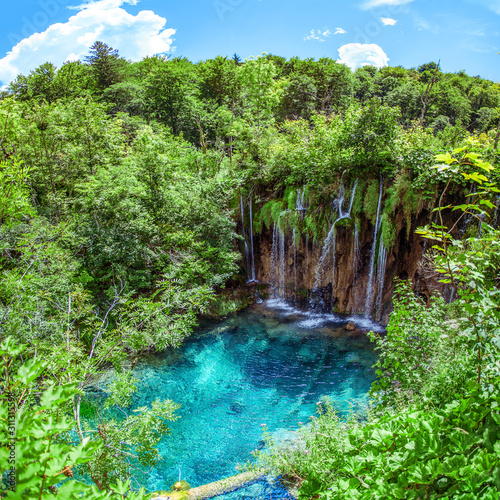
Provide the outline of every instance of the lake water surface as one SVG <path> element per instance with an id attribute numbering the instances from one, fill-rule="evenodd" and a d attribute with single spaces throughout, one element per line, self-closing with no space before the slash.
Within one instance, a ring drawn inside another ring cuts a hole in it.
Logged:
<path id="1" fill-rule="evenodd" d="M 252 460 L 251 451 L 263 446 L 262 429 L 263 423 L 276 439 L 288 438 L 301 424 L 306 424 L 315 413 L 319 399 L 327 395 L 339 410 L 346 413 L 350 403 L 363 404 L 374 377 L 372 366 L 376 358 L 371 345 L 364 334 L 347 332 L 343 327 L 352 319 L 359 327 L 381 329 L 378 325 L 360 318 L 299 312 L 282 301 L 274 300 L 250 308 L 219 323 L 203 326 L 176 351 L 148 357 L 135 367 L 134 374 L 139 380 L 138 390 L 133 399 L 133 407 L 148 405 L 156 399 L 171 399 L 183 406 L 177 411 L 181 418 L 170 424 L 173 433 L 159 444 L 164 461 L 148 474 L 146 487 L 150 490 L 166 490 L 180 475 L 194 487 L 238 473 L 236 466 Z"/>

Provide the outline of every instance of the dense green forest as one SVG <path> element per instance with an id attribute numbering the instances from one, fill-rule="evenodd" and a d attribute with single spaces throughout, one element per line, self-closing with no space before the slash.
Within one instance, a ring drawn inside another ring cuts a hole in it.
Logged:
<path id="1" fill-rule="evenodd" d="M 4 490 L 10 488 L 15 454 L 17 490 L 2 495 L 8 498 L 101 498 L 144 498 L 146 493 L 130 482 L 132 471 L 143 471 L 161 458 L 154 445 L 170 431 L 166 423 L 177 418 L 175 401 L 160 401 L 138 412 L 126 412 L 131 393 L 136 389 L 130 369 L 144 352 L 175 348 L 194 330 L 200 315 L 221 316 L 248 304 L 252 297 L 236 291 L 246 288 L 238 230 L 240 196 L 253 196 L 257 213 L 251 231 L 256 234 L 280 219 L 283 207 L 296 205 L 296 189 L 306 186 L 312 209 L 304 221 L 291 212 L 286 221 L 319 242 L 325 237 L 327 215 L 341 178 L 362 179 L 364 188 L 355 211 L 373 221 L 377 210 L 378 180 L 382 174 L 390 185 L 384 209 L 383 244 L 392 245 L 397 228 L 423 210 L 435 211 L 431 225 L 418 231 L 434 245 L 426 265 L 458 291 L 450 305 L 437 295 L 424 305 L 407 283 L 399 283 L 387 336 L 372 335 L 379 351 L 378 378 L 372 390 L 373 407 L 343 423 L 326 402 L 304 432 L 305 450 L 276 449 L 261 459 L 300 487 L 300 498 L 424 498 L 497 499 L 500 493 L 500 320 L 498 282 L 500 263 L 496 219 L 500 126 L 500 85 L 463 73 L 443 73 L 436 62 L 412 69 L 363 67 L 354 72 L 331 59 L 305 60 L 266 55 L 242 61 L 237 55 L 193 63 L 183 58 L 152 57 L 133 63 L 120 58 L 117 51 L 97 41 L 84 62 L 71 62 L 57 68 L 49 62 L 12 82 L 0 99 L 0 332 L 1 348 L 0 467 Z M 126 415 L 121 421 L 102 420 L 96 429 L 90 425 L 81 390 L 110 365 L 117 370 L 105 407 L 119 407 Z M 446 227 L 453 212 L 479 221 L 459 240 L 454 227 Z M 76 479 L 92 478 L 92 486 Z"/>

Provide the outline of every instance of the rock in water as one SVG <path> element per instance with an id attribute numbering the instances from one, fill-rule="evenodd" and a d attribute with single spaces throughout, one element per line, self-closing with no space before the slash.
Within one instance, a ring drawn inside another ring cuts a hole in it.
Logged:
<path id="1" fill-rule="evenodd" d="M 354 322 L 351 322 L 347 324 L 344 328 L 349 331 L 354 331 L 355 329 L 355 327 Z"/>
<path id="2" fill-rule="evenodd" d="M 190 489 L 190 487 L 189 483 L 185 480 L 182 480 L 178 481 L 171 486 L 171 492 L 178 491 L 186 491 Z"/>

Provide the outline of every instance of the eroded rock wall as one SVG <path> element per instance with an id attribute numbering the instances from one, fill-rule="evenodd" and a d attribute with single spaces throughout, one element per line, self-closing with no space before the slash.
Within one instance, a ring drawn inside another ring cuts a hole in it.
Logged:
<path id="1" fill-rule="evenodd" d="M 404 224 L 397 233 L 395 245 L 388 250 L 383 283 L 379 285 L 379 280 L 375 269 L 373 274 L 371 300 L 367 305 L 374 234 L 374 226 L 366 218 L 359 229 L 359 249 L 358 258 L 355 257 L 355 232 L 352 226 L 338 225 L 335 229 L 335 258 L 333 258 L 333 245 L 325 251 L 323 242 L 313 242 L 302 235 L 294 247 L 292 234 L 284 233 L 284 259 L 280 253 L 279 245 L 272 229 L 264 229 L 260 235 L 255 237 L 255 265 L 256 277 L 260 284 L 267 284 L 271 295 L 275 293 L 286 299 L 303 306 L 314 306 L 341 313 L 367 313 L 386 323 L 391 312 L 395 277 L 411 280 L 415 288 L 424 296 L 429 296 L 433 290 L 440 287 L 438 282 L 429 283 L 420 273 L 420 263 L 427 244 L 424 239 L 415 233 L 416 227 L 428 224 L 428 214 L 422 213 L 412 224 L 409 232 Z M 321 271 L 317 271 L 322 256 L 322 250 L 324 254 Z"/>

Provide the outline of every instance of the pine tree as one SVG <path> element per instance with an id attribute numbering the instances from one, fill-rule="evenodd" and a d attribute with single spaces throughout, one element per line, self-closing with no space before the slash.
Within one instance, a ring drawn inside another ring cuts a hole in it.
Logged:
<path id="1" fill-rule="evenodd" d="M 90 47 L 89 52 L 91 54 L 84 59 L 91 67 L 96 81 L 97 87 L 101 90 L 105 89 L 122 80 L 122 74 L 121 69 L 122 65 L 122 61 L 119 57 L 117 50 L 100 41 L 97 41 Z"/>

